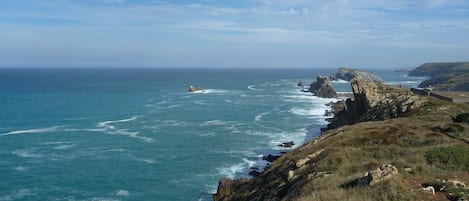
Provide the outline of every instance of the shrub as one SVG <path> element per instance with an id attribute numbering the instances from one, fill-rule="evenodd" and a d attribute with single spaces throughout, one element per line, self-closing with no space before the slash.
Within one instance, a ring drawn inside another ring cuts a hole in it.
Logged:
<path id="1" fill-rule="evenodd" d="M 425 155 L 426 160 L 432 165 L 434 165 L 443 169 L 469 171 L 469 148 L 464 146 L 453 146 L 449 147 L 440 147 L 432 149 L 426 152 Z"/>
<path id="2" fill-rule="evenodd" d="M 455 119 L 455 122 L 465 123 L 469 123 L 469 113 L 463 113 L 458 115 L 457 115 Z"/>

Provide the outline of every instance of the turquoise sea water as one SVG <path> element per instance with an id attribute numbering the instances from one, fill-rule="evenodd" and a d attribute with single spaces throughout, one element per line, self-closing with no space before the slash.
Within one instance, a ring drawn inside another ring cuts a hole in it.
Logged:
<path id="1" fill-rule="evenodd" d="M 319 134 L 319 129 L 326 125 L 324 111 L 328 108 L 324 104 L 335 100 L 318 98 L 306 93 L 300 92 L 296 85 L 298 81 L 312 82 L 317 74 L 328 75 L 334 70 L 294 69 L 112 69 L 0 69 L 0 201 L 23 200 L 211 200 L 211 193 L 215 193 L 218 180 L 223 177 L 248 177 L 249 167 L 266 165 L 261 159 L 263 155 L 278 153 L 287 150 L 276 145 L 283 142 L 294 141 L 297 145 Z M 376 71 L 390 84 L 401 84 L 405 86 L 416 86 L 422 78 L 409 78 L 400 73 L 388 71 Z M 347 82 L 334 82 L 337 91 L 345 92 L 351 90 Z M 205 87 L 203 92 L 191 93 L 186 92 L 188 85 Z"/>

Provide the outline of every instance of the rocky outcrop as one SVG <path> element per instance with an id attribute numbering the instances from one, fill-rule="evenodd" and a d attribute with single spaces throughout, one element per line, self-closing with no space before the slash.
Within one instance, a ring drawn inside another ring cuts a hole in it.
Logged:
<path id="1" fill-rule="evenodd" d="M 426 200 L 427 194 L 420 195 L 419 190 L 422 186 L 415 184 L 423 177 L 433 178 L 443 172 L 447 173 L 449 178 L 460 178 L 463 182 L 465 178 L 469 178 L 468 169 L 451 172 L 451 167 L 443 160 L 437 163 L 428 155 L 429 151 L 440 149 L 442 145 L 450 147 L 455 146 L 466 146 L 459 140 L 463 137 L 449 136 L 430 129 L 439 124 L 453 123 L 469 129 L 465 123 L 456 123 L 452 121 L 456 110 L 460 113 L 469 112 L 469 105 L 444 102 L 430 98 L 417 96 L 405 89 L 390 87 L 360 79 L 356 79 L 351 81 L 354 94 L 353 98 L 346 101 L 335 109 L 342 107 L 340 114 L 346 115 L 336 119 L 340 121 L 344 118 L 346 123 L 357 123 L 325 131 L 318 137 L 288 152 L 275 160 L 261 173 L 250 179 L 230 180 L 222 180 L 214 200 L 232 201 L 243 200 L 257 201 L 266 200 L 284 201 L 297 200 Z M 467 183 L 454 182 L 453 186 L 467 187 Z M 398 168 L 407 172 L 398 176 Z"/>
<path id="2" fill-rule="evenodd" d="M 337 98 L 337 94 L 336 92 L 331 85 L 330 80 L 326 77 L 318 75 L 313 83 L 311 83 L 309 90 L 311 92 L 316 96 L 324 98 Z"/>
<path id="3" fill-rule="evenodd" d="M 336 104 L 339 105 L 344 105 L 342 110 L 336 113 L 335 117 L 331 119 L 328 128 L 336 128 L 341 126 L 358 122 L 374 120 L 383 120 L 402 116 L 411 111 L 422 106 L 425 102 L 425 100 L 419 96 L 406 89 L 388 86 L 383 84 L 367 81 L 360 78 L 351 79 L 351 84 L 354 97 L 345 101 L 345 105 L 342 101 Z"/>
<path id="4" fill-rule="evenodd" d="M 398 174 L 398 170 L 395 166 L 388 164 L 384 164 L 375 170 L 368 172 L 362 177 L 358 180 L 358 186 L 371 186 L 389 179 L 394 175 Z"/>
<path id="5" fill-rule="evenodd" d="M 221 180 L 220 179 L 217 191 L 217 193 L 212 195 L 212 197 L 214 201 L 218 201 L 223 200 L 223 198 L 229 195 L 236 190 L 241 187 L 250 180 L 248 179 L 243 178 L 239 179 L 235 179 L 235 180 L 229 178 L 225 178 Z"/>
<path id="6" fill-rule="evenodd" d="M 372 73 L 361 70 L 346 68 L 339 68 L 337 72 L 334 73 L 329 76 L 330 80 L 335 80 L 333 81 L 341 80 L 350 81 L 355 78 L 359 78 L 370 81 L 375 82 L 381 83 L 383 81 L 382 80 L 379 76 L 372 74 Z"/>
<path id="7" fill-rule="evenodd" d="M 189 92 L 193 92 L 202 91 L 203 89 L 203 88 L 199 86 L 197 87 L 189 86 L 188 91 Z"/>
<path id="8" fill-rule="evenodd" d="M 446 63 L 426 63 L 409 72 L 409 76 L 428 76 L 431 78 L 420 83 L 419 87 L 427 87 L 431 84 L 434 88 L 434 90 L 455 91 L 469 91 L 469 62 L 450 62 Z"/>

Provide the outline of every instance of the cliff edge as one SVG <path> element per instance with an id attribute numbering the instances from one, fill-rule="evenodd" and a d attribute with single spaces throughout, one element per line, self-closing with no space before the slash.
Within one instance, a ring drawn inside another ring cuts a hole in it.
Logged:
<path id="1" fill-rule="evenodd" d="M 469 112 L 469 105 L 452 103 L 428 97 L 420 97 L 406 90 L 370 82 L 360 79 L 354 79 L 352 85 L 355 100 L 348 100 L 341 112 L 348 115 L 336 118 L 347 123 L 337 128 L 331 128 L 312 140 L 278 158 L 268 169 L 252 179 L 224 180 L 214 196 L 214 201 L 249 200 L 297 200 L 302 201 L 327 200 L 442 200 L 469 199 L 469 123 L 455 121 L 455 117 Z"/>

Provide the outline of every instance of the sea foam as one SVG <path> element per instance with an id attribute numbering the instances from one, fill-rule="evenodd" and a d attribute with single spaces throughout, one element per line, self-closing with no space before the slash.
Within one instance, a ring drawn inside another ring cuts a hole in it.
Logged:
<path id="1" fill-rule="evenodd" d="M 0 134 L 0 136 L 16 135 L 21 134 L 31 134 L 40 133 L 55 132 L 59 130 L 59 128 L 61 128 L 64 126 L 51 126 L 53 127 L 42 128 L 32 129 L 20 130 L 12 131 Z"/>

